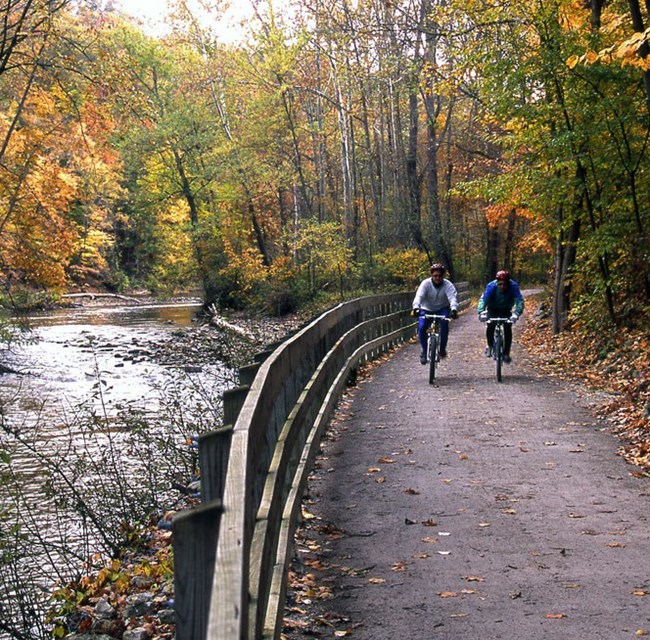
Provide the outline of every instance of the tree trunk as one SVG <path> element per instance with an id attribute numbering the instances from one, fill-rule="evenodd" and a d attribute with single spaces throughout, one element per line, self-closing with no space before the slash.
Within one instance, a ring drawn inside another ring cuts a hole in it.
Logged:
<path id="1" fill-rule="evenodd" d="M 488 280 L 493 279 L 499 269 L 498 255 L 499 243 L 499 238 L 498 229 L 495 227 L 491 227 L 486 220 L 487 231 L 486 270 L 486 276 Z"/>
<path id="2" fill-rule="evenodd" d="M 634 29 L 637 32 L 645 32 L 645 27 L 643 17 L 638 0 L 628 0 Z M 646 105 L 649 112 L 650 112 L 650 70 L 644 70 L 643 76 L 646 98 Z M 643 58 L 647 58 L 650 52 L 650 48 L 645 41 L 638 50 L 639 55 Z M 650 20 L 650 2 L 646 0 L 646 9 Z"/>
<path id="3" fill-rule="evenodd" d="M 558 235 L 555 254 L 555 269 L 552 320 L 552 333 L 557 334 L 566 329 L 571 302 L 571 273 L 576 260 L 577 243 L 579 238 L 581 223 L 579 218 L 575 220 L 567 232 L 562 231 L 562 210 L 558 214 Z"/>
<path id="4" fill-rule="evenodd" d="M 409 93 L 409 130 L 408 149 L 406 161 L 406 167 L 407 181 L 409 192 L 409 207 L 407 215 L 409 231 L 412 242 L 419 248 L 425 247 L 422 234 L 420 215 L 421 202 L 420 181 L 417 170 L 418 133 L 419 129 L 419 115 L 417 94 L 414 92 Z"/>

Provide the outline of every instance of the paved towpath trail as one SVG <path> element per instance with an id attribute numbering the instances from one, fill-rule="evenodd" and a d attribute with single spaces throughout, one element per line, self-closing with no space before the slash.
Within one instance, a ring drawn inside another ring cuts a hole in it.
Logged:
<path id="1" fill-rule="evenodd" d="M 287 629 L 288 637 L 349 637 L 361 640 L 471 640 L 522 639 L 622 640 L 650 634 L 650 479 L 630 475 L 635 470 L 616 454 L 617 442 L 605 422 L 595 418 L 590 406 L 598 399 L 574 386 L 562 384 L 534 372 L 516 340 L 523 321 L 516 325 L 512 364 L 505 367 L 504 383 L 496 383 L 493 361 L 483 357 L 484 329 L 471 309 L 452 324 L 448 359 L 441 364 L 436 386 L 429 386 L 426 368 L 418 363 L 419 345 L 410 342 L 372 370 L 343 401 L 310 482 L 306 524 L 298 545 L 298 567 L 313 585 L 306 595 L 298 590 L 297 608 L 305 608 L 304 597 L 310 597 L 309 612 L 321 622 L 309 632 Z M 332 598 L 317 597 L 331 590 Z"/>

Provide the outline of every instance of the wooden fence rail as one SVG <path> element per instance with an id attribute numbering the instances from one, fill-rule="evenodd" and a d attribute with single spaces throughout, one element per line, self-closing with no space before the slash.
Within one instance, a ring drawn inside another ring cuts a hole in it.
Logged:
<path id="1" fill-rule="evenodd" d="M 240 386 L 224 393 L 224 427 L 198 439 L 203 503 L 199 508 L 183 512 L 174 519 L 174 532 L 176 636 L 177 640 L 253 640 L 280 637 L 286 588 L 287 566 L 304 485 L 321 437 L 352 371 L 414 335 L 416 326 L 409 313 L 413 292 L 366 297 L 343 303 L 325 313 L 272 350 L 257 355 L 256 361 L 240 370 Z M 465 283 L 457 284 L 462 309 L 469 304 L 469 293 Z"/>

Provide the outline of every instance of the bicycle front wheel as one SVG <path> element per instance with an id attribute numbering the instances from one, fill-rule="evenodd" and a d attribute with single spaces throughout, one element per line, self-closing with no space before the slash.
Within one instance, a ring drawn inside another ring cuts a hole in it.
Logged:
<path id="1" fill-rule="evenodd" d="M 429 336 L 429 347 L 428 351 L 429 363 L 429 384 L 433 384 L 435 379 L 436 367 L 436 363 L 438 355 L 438 336 L 434 334 Z"/>
<path id="2" fill-rule="evenodd" d="M 496 374 L 498 382 L 502 382 L 502 375 L 503 353 L 503 337 L 500 335 L 496 335 L 494 342 L 494 355 L 496 362 Z"/>

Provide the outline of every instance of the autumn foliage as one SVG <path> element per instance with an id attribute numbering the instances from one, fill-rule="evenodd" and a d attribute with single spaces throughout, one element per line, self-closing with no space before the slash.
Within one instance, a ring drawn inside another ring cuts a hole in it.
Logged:
<path id="1" fill-rule="evenodd" d="M 20 15 L 20 3 L 7 5 L 0 73 L 0 273 L 9 289 L 17 282 L 51 290 L 89 286 L 116 289 L 140 286 L 162 295 L 200 285 L 206 302 L 283 313 L 323 296 L 341 298 L 358 291 L 415 286 L 433 260 L 445 262 L 453 278 L 482 286 L 499 268 L 508 267 L 521 283 L 551 283 L 553 333 L 604 314 L 618 326 L 646 324 L 650 285 L 647 226 L 650 197 L 648 174 L 648 18 L 635 2 L 522 2 L 496 3 L 425 0 L 416 4 L 304 3 L 289 15 L 260 8 L 237 44 L 223 43 L 214 22 L 198 20 L 181 1 L 172 10 L 167 33 L 154 35 L 115 11 L 84 4 L 40 0 Z"/>

